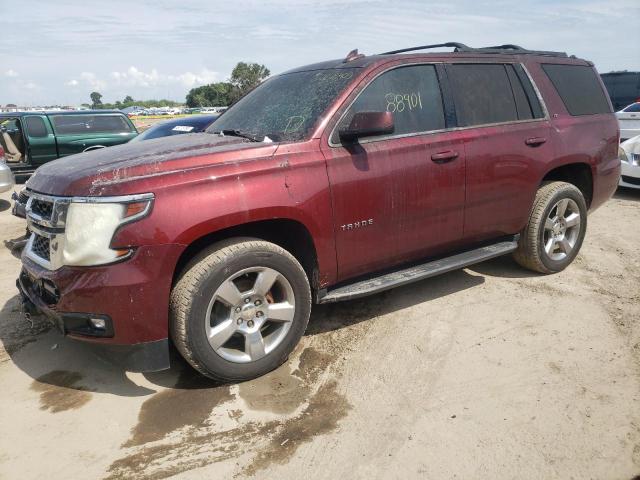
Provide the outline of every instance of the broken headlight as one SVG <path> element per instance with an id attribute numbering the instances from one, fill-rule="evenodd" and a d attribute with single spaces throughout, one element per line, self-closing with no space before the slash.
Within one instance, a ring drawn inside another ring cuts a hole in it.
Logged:
<path id="1" fill-rule="evenodd" d="M 111 242 L 115 233 L 120 226 L 141 219 L 149 213 L 153 199 L 152 194 L 124 197 L 75 199 L 69 203 L 65 217 L 65 227 L 64 240 L 61 255 L 61 264 L 71 266 L 90 266 L 107 264 L 128 257 L 132 252 L 131 248 L 111 249 Z"/>

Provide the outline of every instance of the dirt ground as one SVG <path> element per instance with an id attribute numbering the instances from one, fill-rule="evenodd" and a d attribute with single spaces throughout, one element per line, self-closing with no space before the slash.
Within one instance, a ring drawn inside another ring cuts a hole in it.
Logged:
<path id="1" fill-rule="evenodd" d="M 197 377 L 177 356 L 170 371 L 142 375 L 123 372 L 95 357 L 85 345 L 62 337 L 38 318 L 32 327 L 20 314 L 15 280 L 20 268 L 20 260 L 0 244 L 0 479 L 158 479 L 301 478 L 432 479 L 630 479 L 640 473 L 640 191 L 623 190 L 589 218 L 588 233 L 580 256 L 564 273 L 545 277 L 522 270 L 508 256 L 366 299 L 314 308 L 307 335 L 286 365 L 262 378 L 242 384 L 219 386 Z M 0 235 L 4 241 L 22 235 L 24 223 L 10 215 L 7 193 L 0 200 Z"/>

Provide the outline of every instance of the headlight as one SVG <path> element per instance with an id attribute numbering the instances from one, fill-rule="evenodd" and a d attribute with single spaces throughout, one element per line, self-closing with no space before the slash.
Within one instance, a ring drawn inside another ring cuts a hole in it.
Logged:
<path id="1" fill-rule="evenodd" d="M 62 256 L 62 262 L 66 265 L 84 266 L 89 265 L 98 265 L 112 262 L 122 255 L 127 254 L 110 248 L 110 243 L 117 228 L 123 220 L 126 208 L 123 204 L 93 203 L 71 203 L 68 208 L 66 218 L 65 239 Z"/>
<path id="2" fill-rule="evenodd" d="M 618 152 L 618 159 L 622 162 L 630 163 L 630 161 L 629 157 L 624 149 L 625 148 L 619 147 Z"/>
<path id="3" fill-rule="evenodd" d="M 65 217 L 65 224 L 64 245 L 62 249 L 61 264 L 71 266 L 84 266 L 101 265 L 113 262 L 127 256 L 131 253 L 131 249 L 111 249 L 110 245 L 116 230 L 122 225 L 139 219 L 147 215 L 150 210 L 151 198 L 140 201 L 133 201 L 121 196 L 122 202 L 83 202 L 72 201 L 69 205 Z"/>

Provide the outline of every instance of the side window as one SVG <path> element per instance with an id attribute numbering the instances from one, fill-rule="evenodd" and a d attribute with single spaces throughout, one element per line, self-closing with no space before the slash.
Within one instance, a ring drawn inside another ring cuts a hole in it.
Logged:
<path id="1" fill-rule="evenodd" d="M 382 74 L 376 78 L 364 89 L 351 106 L 334 132 L 332 143 L 339 143 L 338 130 L 348 126 L 355 113 L 369 111 L 388 111 L 393 113 L 395 126 L 394 135 L 399 135 L 432 131 L 445 128 L 445 124 L 442 97 L 436 71 L 434 65 L 414 65 L 392 69 Z"/>
<path id="2" fill-rule="evenodd" d="M 635 103 L 631 105 L 624 109 L 624 112 L 631 112 L 635 113 L 636 112 L 640 112 L 640 103 Z"/>
<path id="3" fill-rule="evenodd" d="M 504 65 L 507 72 L 516 104 L 517 114 L 519 120 L 524 120 L 544 117 L 544 115 L 538 98 L 529 79 L 520 65 Z"/>
<path id="4" fill-rule="evenodd" d="M 573 116 L 590 115 L 604 113 L 612 113 L 607 98 L 593 69 L 588 66 L 560 64 L 543 64 L 542 67 L 557 91 L 569 113 Z"/>
<path id="5" fill-rule="evenodd" d="M 122 115 L 61 115 L 51 117 L 57 134 L 76 134 L 99 133 L 130 133 L 132 130 L 128 123 Z"/>
<path id="6" fill-rule="evenodd" d="M 36 138 L 40 138 L 48 136 L 48 132 L 44 120 L 40 117 L 34 116 L 30 116 L 25 118 L 26 129 L 29 137 Z"/>
<path id="7" fill-rule="evenodd" d="M 504 65 L 500 64 L 451 64 L 447 69 L 452 87 L 458 124 L 460 126 L 470 126 L 514 121 L 518 119 L 518 111 L 510 80 Z"/>

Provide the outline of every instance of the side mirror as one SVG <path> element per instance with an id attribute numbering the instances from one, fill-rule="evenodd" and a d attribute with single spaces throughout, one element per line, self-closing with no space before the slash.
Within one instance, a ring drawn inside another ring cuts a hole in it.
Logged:
<path id="1" fill-rule="evenodd" d="M 358 112 L 353 117 L 348 127 L 339 130 L 339 136 L 341 140 L 352 141 L 362 137 L 377 136 L 390 134 L 394 132 L 394 125 L 393 114 L 390 112 Z"/>

